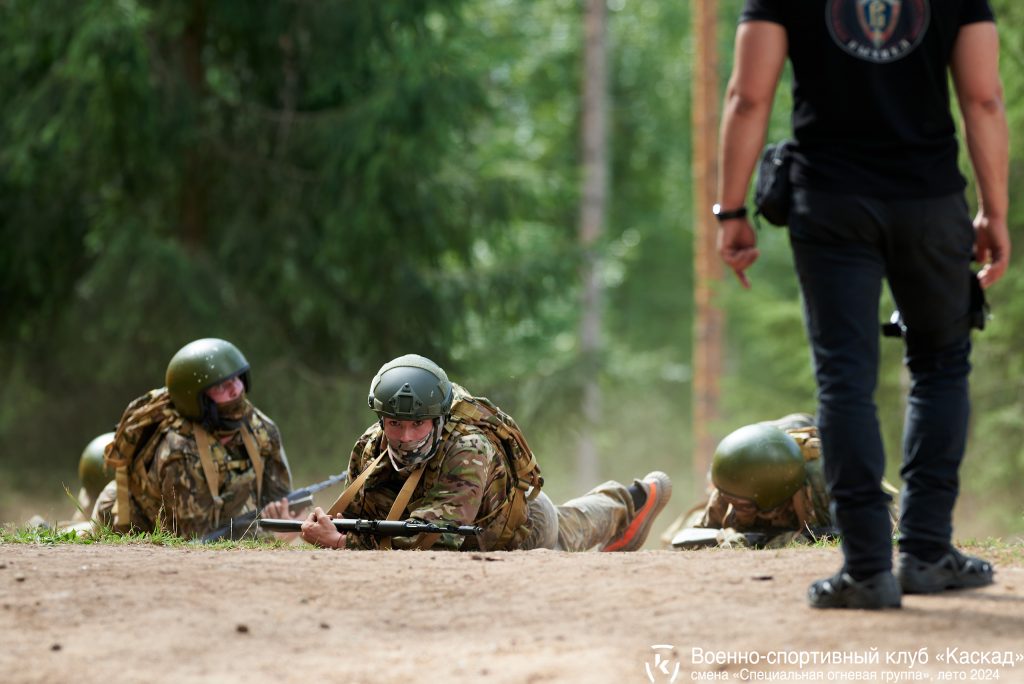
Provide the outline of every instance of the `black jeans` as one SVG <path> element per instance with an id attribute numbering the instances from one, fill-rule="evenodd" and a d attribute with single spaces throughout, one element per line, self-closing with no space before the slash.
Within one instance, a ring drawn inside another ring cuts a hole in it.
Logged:
<path id="1" fill-rule="evenodd" d="M 904 426 L 900 534 L 900 549 L 925 557 L 935 557 L 949 546 L 952 534 L 952 512 L 959 489 L 958 471 L 964 453 L 969 412 L 968 386 L 970 342 L 971 261 L 974 232 L 962 194 L 924 200 L 893 201 L 796 189 L 790 219 L 790 239 L 803 298 L 805 323 L 811 346 L 818 391 L 818 416 L 826 476 L 842 541 L 846 569 L 859 579 L 892 568 L 891 527 L 888 506 L 892 499 L 881 490 L 885 458 L 874 399 L 879 367 L 880 312 L 879 303 L 883 278 L 887 281 L 906 326 L 905 359 L 912 380 Z"/>

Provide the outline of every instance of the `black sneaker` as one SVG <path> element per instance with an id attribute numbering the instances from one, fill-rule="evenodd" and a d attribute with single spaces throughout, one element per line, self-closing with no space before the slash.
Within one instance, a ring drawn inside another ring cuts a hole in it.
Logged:
<path id="1" fill-rule="evenodd" d="M 950 547 L 950 551 L 936 562 L 926 562 L 904 551 L 898 555 L 896 574 L 903 591 L 908 594 L 924 594 L 935 593 L 951 589 L 974 588 L 993 584 L 994 569 L 990 563 L 980 558 L 965 555 Z"/>
<path id="2" fill-rule="evenodd" d="M 901 592 L 899 584 L 891 571 L 884 571 L 860 581 L 856 581 L 846 572 L 842 570 L 834 576 L 814 582 L 808 589 L 808 602 L 812 608 L 839 608 L 872 609 L 897 608 L 901 607 Z"/>

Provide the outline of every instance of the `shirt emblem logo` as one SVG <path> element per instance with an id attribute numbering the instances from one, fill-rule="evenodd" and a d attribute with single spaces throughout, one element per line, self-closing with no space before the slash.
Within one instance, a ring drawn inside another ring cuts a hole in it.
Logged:
<path id="1" fill-rule="evenodd" d="M 919 45 L 927 30 L 930 18 L 930 8 L 928 0 L 828 0 L 826 11 L 826 21 L 831 35 L 836 44 L 847 53 L 861 60 L 882 64 L 896 61 L 910 53 Z"/>

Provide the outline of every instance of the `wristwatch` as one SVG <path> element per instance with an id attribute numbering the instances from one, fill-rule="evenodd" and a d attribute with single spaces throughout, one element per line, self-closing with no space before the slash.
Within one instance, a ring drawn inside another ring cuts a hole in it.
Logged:
<path id="1" fill-rule="evenodd" d="M 728 220 L 747 217 L 747 210 L 745 206 L 740 206 L 739 208 L 727 211 L 723 209 L 721 205 L 717 203 L 715 203 L 712 208 L 712 212 L 719 223 Z"/>

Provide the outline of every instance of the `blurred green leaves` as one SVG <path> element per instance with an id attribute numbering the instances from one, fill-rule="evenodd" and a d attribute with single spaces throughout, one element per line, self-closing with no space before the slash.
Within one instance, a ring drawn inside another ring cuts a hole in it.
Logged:
<path id="1" fill-rule="evenodd" d="M 175 350 L 196 337 L 221 336 L 238 343 L 253 364 L 254 400 L 279 422 L 299 482 L 335 469 L 370 416 L 364 405 L 367 382 L 381 362 L 407 351 L 429 355 L 447 367 L 453 378 L 514 413 L 540 455 L 555 499 L 578 494 L 566 488 L 584 373 L 577 355 L 579 140 L 581 5 L 574 0 L 383 0 L 372 2 L 285 0 L 8 0 L 0 4 L 0 454 L 0 478 L 16 489 L 60 492 L 53 482 L 73 482 L 76 457 L 87 440 L 111 427 L 130 398 L 162 383 L 165 364 Z M 689 473 L 693 214 L 690 192 L 689 5 L 618 0 L 610 5 L 611 202 L 601 254 L 606 310 L 601 376 L 606 415 L 598 439 L 607 476 L 625 479 L 662 467 L 687 491 Z M 814 408 L 814 388 L 785 232 L 765 229 L 750 293 L 727 279 L 717 285 L 728 320 L 721 435 L 745 423 Z M 1021 278 L 1013 269 L 991 294 L 996 320 L 977 340 L 974 428 L 966 473 L 970 487 L 1009 499 L 1024 470 L 1020 359 L 1013 336 L 1024 316 Z M 897 451 L 901 415 L 899 349 L 889 345 L 878 394 L 890 452 Z M 998 0 L 1006 65 L 1024 63 L 1021 8 Z M 720 7 L 723 85 L 740 0 L 726 0 Z M 1022 69 L 1004 71 L 1011 122 L 1024 116 Z M 789 93 L 778 94 L 769 138 L 787 136 Z"/>

